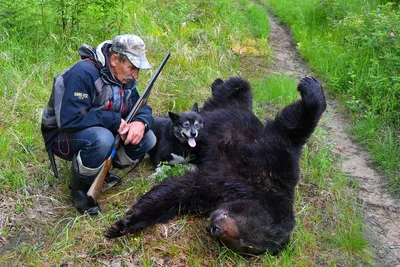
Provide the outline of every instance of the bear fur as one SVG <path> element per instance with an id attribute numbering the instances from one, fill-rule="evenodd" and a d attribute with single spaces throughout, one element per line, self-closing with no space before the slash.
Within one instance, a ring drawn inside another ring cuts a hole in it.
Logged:
<path id="1" fill-rule="evenodd" d="M 177 178 L 167 178 L 141 197 L 125 216 L 113 224 L 106 233 L 106 237 L 113 238 L 133 233 L 160 222 L 166 222 L 177 215 L 186 213 L 212 217 L 206 231 L 235 252 L 246 254 L 258 254 L 266 252 L 273 254 L 279 253 L 289 242 L 295 225 L 293 207 L 295 196 L 295 188 L 300 178 L 300 160 L 303 146 L 314 130 L 327 106 L 321 84 L 314 77 L 306 77 L 297 85 L 302 99 L 283 108 L 273 120 L 269 118 L 264 124 L 251 112 L 252 94 L 249 82 L 239 77 L 233 77 L 225 81 L 218 79 L 212 84 L 212 97 L 207 100 L 200 112 L 204 120 L 202 144 L 198 156 L 202 159 L 198 172 L 185 174 Z"/>

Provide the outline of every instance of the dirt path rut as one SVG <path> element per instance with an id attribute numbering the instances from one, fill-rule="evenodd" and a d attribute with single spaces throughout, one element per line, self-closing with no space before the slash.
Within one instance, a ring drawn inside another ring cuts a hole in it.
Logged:
<path id="1" fill-rule="evenodd" d="M 345 131 L 347 124 L 338 110 L 339 104 L 332 98 L 328 96 L 328 108 L 326 113 L 328 118 L 327 123 L 329 131 L 329 137 L 335 144 L 334 152 L 339 156 L 344 158 L 342 165 L 342 172 L 357 179 L 359 186 L 358 198 L 363 207 L 365 226 L 365 232 L 373 247 L 376 252 L 376 262 L 377 266 L 400 266 L 400 200 L 391 198 L 387 190 L 385 179 L 370 166 L 368 154 L 357 144 L 353 142 L 349 134 Z M 282 73 L 296 77 L 298 81 L 303 77 L 311 74 L 311 72 L 296 50 L 290 30 L 279 22 L 276 17 L 270 14 L 270 22 L 271 32 L 269 41 L 274 52 L 274 62 L 272 71 L 278 73 Z"/>

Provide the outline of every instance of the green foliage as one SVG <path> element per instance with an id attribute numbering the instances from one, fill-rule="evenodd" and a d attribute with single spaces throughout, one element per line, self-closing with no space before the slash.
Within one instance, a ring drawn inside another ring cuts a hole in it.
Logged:
<path id="1" fill-rule="evenodd" d="M 299 98 L 299 94 L 296 88 L 297 86 L 295 77 L 291 77 L 282 75 L 270 75 L 264 79 L 259 80 L 252 83 L 253 92 L 255 101 L 263 103 L 279 102 L 283 106 L 287 105 L 293 102 Z"/>
<path id="2" fill-rule="evenodd" d="M 357 255 L 360 257 L 364 258 L 365 262 L 371 262 L 373 257 L 368 251 L 368 243 L 364 237 L 362 229 L 362 224 L 358 221 L 348 221 L 348 217 L 345 217 L 347 221 L 340 224 L 340 227 L 336 228 L 335 235 L 327 238 L 331 245 L 339 247 L 338 253 L 339 257 L 344 259 L 344 260 L 350 256 Z"/>
<path id="3" fill-rule="evenodd" d="M 261 118 L 267 117 L 272 119 L 280 109 L 280 108 L 293 102 L 300 97 L 296 89 L 296 78 L 282 75 L 268 75 L 267 77 L 260 79 L 256 79 L 252 81 L 252 87 L 254 100 L 253 111 L 255 114 Z"/>
<path id="4" fill-rule="evenodd" d="M 268 19 L 264 10 L 261 9 L 257 6 L 251 5 L 246 11 L 246 19 L 253 34 L 252 35 L 257 38 L 267 38 L 269 33 L 269 26 Z"/>
<path id="5" fill-rule="evenodd" d="M 168 177 L 176 177 L 181 175 L 184 174 L 185 170 L 185 166 L 181 164 L 177 164 L 172 166 L 170 165 L 166 162 L 161 162 L 160 166 L 158 166 L 158 170 L 155 177 L 156 182 L 160 182 L 167 178 Z"/>

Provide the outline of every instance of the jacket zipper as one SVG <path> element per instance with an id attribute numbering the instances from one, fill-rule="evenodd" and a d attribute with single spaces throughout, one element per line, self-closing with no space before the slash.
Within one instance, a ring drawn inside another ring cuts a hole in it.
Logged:
<path id="1" fill-rule="evenodd" d="M 119 112 L 122 112 L 123 108 L 123 100 L 122 91 L 123 93 L 122 86 L 119 90 L 120 98 L 120 105 Z"/>

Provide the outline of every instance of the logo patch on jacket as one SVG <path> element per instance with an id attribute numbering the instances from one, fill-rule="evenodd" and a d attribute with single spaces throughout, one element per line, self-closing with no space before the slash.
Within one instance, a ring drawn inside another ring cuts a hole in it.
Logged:
<path id="1" fill-rule="evenodd" d="M 88 98 L 88 94 L 87 93 L 75 92 L 74 91 L 74 96 L 79 98 L 80 99 L 86 99 Z"/>

